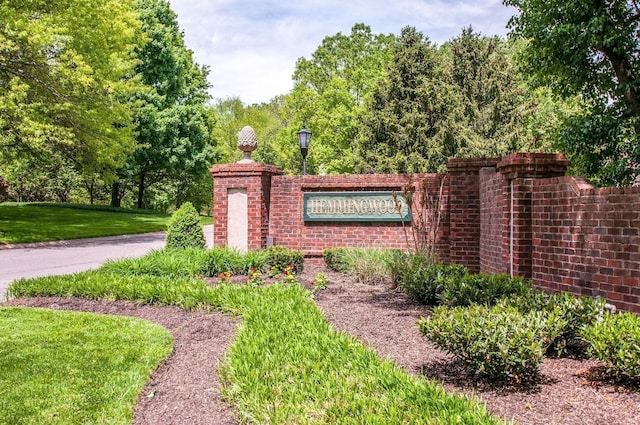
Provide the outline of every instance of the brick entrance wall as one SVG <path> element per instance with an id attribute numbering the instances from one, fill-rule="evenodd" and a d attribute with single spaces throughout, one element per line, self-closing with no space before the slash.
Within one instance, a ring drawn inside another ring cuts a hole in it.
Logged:
<path id="1" fill-rule="evenodd" d="M 640 313 L 640 188 L 595 188 L 583 179 L 571 176 L 535 181 L 533 203 L 533 281 L 539 286 L 554 291 L 566 291 L 581 295 L 600 296 L 622 309 Z"/>
<path id="2" fill-rule="evenodd" d="M 436 243 L 436 253 L 442 262 L 463 264 L 473 272 L 505 272 L 532 278 L 535 286 L 554 291 L 567 291 L 577 294 L 599 295 L 623 309 L 640 313 L 640 188 L 613 189 L 609 188 L 595 189 L 585 180 L 564 175 L 569 163 L 562 155 L 515 153 L 500 159 L 453 159 L 448 163 L 448 174 L 307 176 L 285 176 L 279 168 L 260 164 L 239 164 L 217 165 L 212 168 L 214 180 L 214 245 L 225 246 L 227 242 L 227 194 L 230 189 L 246 189 L 249 203 L 249 249 L 262 249 L 270 242 L 303 251 L 307 257 L 319 257 L 326 247 L 380 247 L 406 249 L 414 243 L 407 239 L 401 223 L 355 223 L 305 222 L 303 218 L 303 194 L 311 192 L 397 191 L 410 182 L 415 186 L 426 184 L 430 196 L 438 196 L 443 185 L 440 199 L 441 217 Z"/>

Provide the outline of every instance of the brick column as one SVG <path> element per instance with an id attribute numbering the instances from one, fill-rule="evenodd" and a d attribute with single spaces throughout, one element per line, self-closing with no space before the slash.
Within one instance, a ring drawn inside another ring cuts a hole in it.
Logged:
<path id="1" fill-rule="evenodd" d="M 448 196 L 449 206 L 449 259 L 450 263 L 465 265 L 471 272 L 480 272 L 480 179 L 479 174 L 481 169 L 487 167 L 495 167 L 499 159 L 494 158 L 488 159 L 462 159 L 454 158 L 449 161 L 447 165 L 449 177 L 449 192 Z"/>
<path id="2" fill-rule="evenodd" d="M 564 176 L 570 162 L 561 154 L 523 153 L 514 153 L 504 157 L 496 166 L 501 174 L 506 184 L 506 201 L 503 207 L 506 218 L 505 223 L 508 229 L 503 229 L 504 238 L 502 250 L 505 255 L 507 271 L 516 276 L 532 277 L 532 260 L 533 252 L 532 229 L 532 209 L 533 181 L 538 179 Z"/>
<path id="3" fill-rule="evenodd" d="M 214 165 L 211 169 L 214 181 L 213 195 L 214 199 L 214 224 L 213 228 L 214 238 L 214 246 L 227 246 L 228 236 L 228 194 L 230 189 L 245 189 L 247 194 L 248 214 L 248 250 L 254 250 L 265 248 L 269 229 L 270 190 L 272 177 L 283 173 L 280 168 L 264 164 L 255 163 L 231 164 Z"/>

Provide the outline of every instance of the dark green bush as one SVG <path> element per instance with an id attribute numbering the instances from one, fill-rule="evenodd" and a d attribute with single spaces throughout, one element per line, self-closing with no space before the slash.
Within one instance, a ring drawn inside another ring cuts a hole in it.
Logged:
<path id="1" fill-rule="evenodd" d="M 439 306 L 434 308 L 432 316 L 428 318 L 421 318 L 419 322 L 420 331 L 439 348 L 453 355 L 469 373 L 493 380 L 504 380 L 518 382 L 531 380 L 537 376 L 538 368 L 548 346 L 556 337 L 565 324 L 558 316 L 539 311 L 534 311 L 524 314 L 517 309 L 498 306 L 491 308 L 480 305 L 473 305 L 469 307 L 455 307 Z"/>
<path id="2" fill-rule="evenodd" d="M 293 250 L 283 246 L 271 246 L 265 250 L 265 266 L 269 269 L 273 268 L 281 272 L 285 270 L 289 266 L 293 266 L 295 273 L 300 273 L 303 269 L 304 257 L 301 251 Z"/>
<path id="3" fill-rule="evenodd" d="M 339 247 L 341 248 L 328 248 L 324 249 L 323 254 L 323 258 L 327 267 L 331 270 L 345 273 L 349 271 L 349 263 L 347 259 L 347 253 L 349 248 Z"/>
<path id="4" fill-rule="evenodd" d="M 603 309 L 605 301 L 585 296 L 577 297 L 569 293 L 553 294 L 547 294 L 541 291 L 533 289 L 504 299 L 501 305 L 515 307 L 524 313 L 532 311 L 542 311 L 557 315 L 564 321 L 565 325 L 559 334 L 549 347 L 547 354 L 559 356 L 570 354 L 580 356 L 586 354 L 587 344 L 580 336 L 581 330 L 585 327 L 593 324 Z"/>
<path id="5" fill-rule="evenodd" d="M 478 304 L 490 306 L 495 304 L 504 297 L 512 295 L 525 294 L 531 291 L 531 283 L 521 277 L 514 277 L 504 274 L 488 274 L 480 273 L 478 274 L 467 274 L 459 278 L 453 279 L 448 279 L 440 297 L 440 302 L 445 305 L 452 306 L 467 306 L 473 304 Z"/>
<path id="6" fill-rule="evenodd" d="M 438 303 L 445 288 L 449 286 L 451 281 L 457 281 L 463 278 L 467 275 L 467 270 L 464 266 L 458 265 L 433 264 L 430 257 L 420 254 L 408 254 L 407 260 L 405 264 L 406 268 L 402 273 L 400 280 L 400 285 L 407 295 L 414 300 L 421 303 L 434 305 Z"/>
<path id="7" fill-rule="evenodd" d="M 569 293 L 563 293 L 550 295 L 547 307 L 547 312 L 552 312 L 562 318 L 565 324 L 561 332 L 549 348 L 548 353 L 560 356 L 569 353 L 580 354 L 584 354 L 587 348 L 587 344 L 580 336 L 582 329 L 595 323 L 600 314 L 602 313 L 604 305 L 604 300 L 597 300 L 591 297 L 583 296 L 578 298 Z"/>
<path id="8" fill-rule="evenodd" d="M 607 365 L 612 373 L 618 378 L 630 378 L 636 380 L 640 379 L 640 317 L 632 313 L 624 313 L 611 315 L 607 314 L 591 326 L 586 327 L 582 330 L 581 336 L 590 343 L 589 353 Z"/>
<path id="9" fill-rule="evenodd" d="M 190 202 L 186 202 L 174 213 L 169 221 L 166 237 L 165 248 L 170 249 L 197 248 L 206 248 L 206 242 L 202 228 L 200 224 L 198 213 Z"/>

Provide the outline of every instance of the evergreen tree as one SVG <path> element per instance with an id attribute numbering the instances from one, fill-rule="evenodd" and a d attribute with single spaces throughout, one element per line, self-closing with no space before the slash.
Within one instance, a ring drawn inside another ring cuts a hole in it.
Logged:
<path id="1" fill-rule="evenodd" d="M 460 96 L 447 80 L 441 59 L 435 46 L 421 33 L 412 27 L 404 27 L 393 48 L 393 56 L 386 79 L 380 81 L 362 117 L 356 157 L 360 160 L 356 169 L 361 172 L 391 173 L 443 171 L 446 161 L 458 151 L 456 124 L 462 117 L 460 109 Z"/>
<path id="2" fill-rule="evenodd" d="M 459 127 L 460 146 L 455 156 L 468 157 L 499 157 L 524 147 L 531 149 L 533 143 L 528 143 L 524 124 L 534 110 L 534 100 L 530 98 L 522 77 L 509 57 L 508 46 L 506 42 L 498 37 L 485 37 L 473 32 L 471 26 L 463 29 L 461 35 L 444 45 L 441 50 L 449 64 L 447 68 L 453 85 L 461 97 L 464 120 Z"/>

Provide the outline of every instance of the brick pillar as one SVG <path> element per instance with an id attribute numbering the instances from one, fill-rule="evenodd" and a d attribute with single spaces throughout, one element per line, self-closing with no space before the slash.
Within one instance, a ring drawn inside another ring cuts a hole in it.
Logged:
<path id="1" fill-rule="evenodd" d="M 503 210 L 506 217 L 505 224 L 507 228 L 502 230 L 504 235 L 502 251 L 505 253 L 506 269 L 514 276 L 532 277 L 532 262 L 533 252 L 532 229 L 532 208 L 533 180 L 538 179 L 564 176 L 570 162 L 561 154 L 523 153 L 514 153 L 502 158 L 497 167 L 505 182 L 506 192 L 505 204 Z"/>
<path id="2" fill-rule="evenodd" d="M 479 191 L 480 183 L 479 171 L 483 168 L 496 166 L 498 159 L 464 159 L 454 158 L 449 161 L 447 165 L 449 177 L 449 191 L 448 195 L 449 207 L 449 262 L 466 266 L 472 272 L 480 272 L 480 195 Z"/>
<path id="3" fill-rule="evenodd" d="M 213 236 L 214 246 L 227 246 L 229 238 L 228 227 L 229 212 L 228 207 L 228 192 L 235 189 L 246 190 L 248 210 L 248 219 L 247 228 L 249 250 L 256 250 L 266 247 L 267 237 L 269 230 L 269 218 L 271 177 L 283 174 L 279 167 L 256 163 L 230 164 L 214 165 L 211 169 L 214 181 L 213 195 L 214 199 L 214 217 Z"/>

